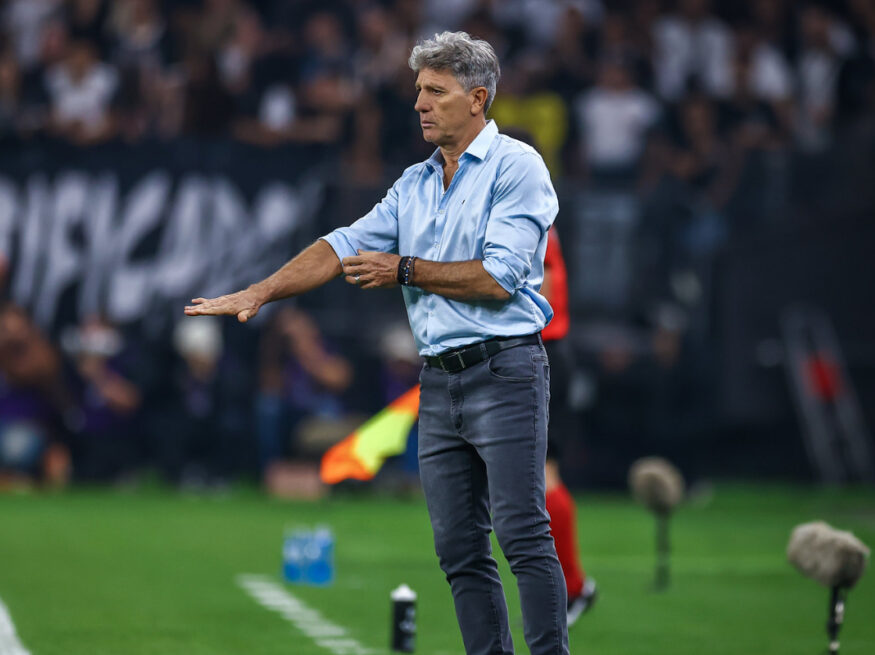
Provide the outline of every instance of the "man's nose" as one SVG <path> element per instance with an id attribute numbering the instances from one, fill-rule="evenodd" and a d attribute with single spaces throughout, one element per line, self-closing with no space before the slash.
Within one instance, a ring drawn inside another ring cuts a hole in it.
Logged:
<path id="1" fill-rule="evenodd" d="M 418 113 L 423 113 L 429 110 L 428 104 L 424 101 L 421 92 L 417 97 L 414 107 L 415 111 L 420 112 Z"/>

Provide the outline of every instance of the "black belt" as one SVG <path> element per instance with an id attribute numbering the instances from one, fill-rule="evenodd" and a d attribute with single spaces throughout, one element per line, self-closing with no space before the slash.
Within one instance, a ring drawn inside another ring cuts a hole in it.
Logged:
<path id="1" fill-rule="evenodd" d="M 458 372 L 483 361 L 505 349 L 526 345 L 538 345 L 542 343 L 540 333 L 519 337 L 498 337 L 445 352 L 435 356 L 426 356 L 425 360 L 431 366 L 451 373 Z"/>

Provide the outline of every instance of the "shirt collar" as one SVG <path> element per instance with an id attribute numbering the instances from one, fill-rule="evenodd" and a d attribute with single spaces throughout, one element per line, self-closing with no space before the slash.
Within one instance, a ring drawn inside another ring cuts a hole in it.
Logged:
<path id="1" fill-rule="evenodd" d="M 480 160 L 484 160 L 494 139 L 499 133 L 498 128 L 494 120 L 490 119 L 485 126 L 469 145 L 463 155 L 467 154 Z M 444 163 L 439 147 L 426 162 L 435 171 L 442 169 Z"/>
<path id="2" fill-rule="evenodd" d="M 498 134 L 498 129 L 494 120 L 489 120 L 484 128 L 480 132 L 476 138 L 469 145 L 465 152 L 482 161 L 486 156 L 493 140 Z"/>

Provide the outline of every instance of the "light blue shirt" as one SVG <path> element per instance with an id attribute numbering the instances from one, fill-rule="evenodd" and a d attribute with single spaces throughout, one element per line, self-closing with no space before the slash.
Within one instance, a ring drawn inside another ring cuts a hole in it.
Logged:
<path id="1" fill-rule="evenodd" d="M 540 292 L 548 231 L 559 209 L 548 171 L 540 155 L 529 146 L 499 133 L 494 121 L 489 121 L 459 159 L 459 166 L 446 193 L 443 188 L 443 160 L 439 149 L 427 160 L 407 168 L 379 204 L 349 227 L 340 228 L 323 237 L 340 259 L 357 254 L 357 250 L 389 252 L 442 262 L 481 260 L 486 271 L 512 296 L 506 300 L 454 300 L 414 287 L 402 287 L 411 327 L 420 355 L 432 355 L 497 336 L 519 336 L 540 332 L 550 320 L 554 312 Z"/>

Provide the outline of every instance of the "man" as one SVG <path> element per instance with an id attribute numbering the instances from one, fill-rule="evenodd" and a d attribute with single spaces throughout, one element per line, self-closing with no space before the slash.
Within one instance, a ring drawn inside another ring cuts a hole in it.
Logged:
<path id="1" fill-rule="evenodd" d="M 187 314 L 233 314 L 245 322 L 266 302 L 304 293 L 340 275 L 364 289 L 401 285 L 414 338 L 426 362 L 421 374 L 420 433 L 419 453 L 422 483 L 434 532 L 436 551 L 452 591 L 466 652 L 470 655 L 513 653 L 505 599 L 488 536 L 493 526 L 519 586 L 526 642 L 533 655 L 567 655 L 566 591 L 545 508 L 544 468 L 547 425 L 548 364 L 539 333 L 553 315 L 549 305 L 539 293 L 548 231 L 559 208 L 544 162 L 532 148 L 499 133 L 495 124 L 485 118 L 501 72 L 492 46 L 462 33 L 445 32 L 415 46 L 408 63 L 416 74 L 417 104 L 424 139 L 439 147 L 429 159 L 407 169 L 375 208 L 348 228 L 340 228 L 313 244 L 270 277 L 235 294 L 209 300 L 197 298 L 185 310 Z"/>

